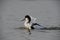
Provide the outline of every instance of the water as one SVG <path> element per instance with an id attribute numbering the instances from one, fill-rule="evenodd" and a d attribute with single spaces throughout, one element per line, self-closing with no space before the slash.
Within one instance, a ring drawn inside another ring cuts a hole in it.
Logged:
<path id="1" fill-rule="evenodd" d="M 7 30 L 2 33 L 3 34 L 3 38 L 2 36 L 3 40 L 59 40 L 60 38 L 60 30 L 34 30 L 30 31 L 33 33 L 30 35 L 24 30 L 16 29 L 11 28 Z"/>
<path id="2" fill-rule="evenodd" d="M 28 33 L 27 34 L 25 30 L 20 30 L 20 29 L 14 29 L 19 27 L 22 27 L 23 26 L 23 23 L 20 21 L 20 19 L 18 19 L 19 17 L 22 18 L 24 16 L 29 13 L 28 12 L 30 12 L 31 9 L 31 14 L 30 15 L 32 15 L 32 16 L 37 18 L 39 17 L 39 21 L 37 22 L 42 23 L 44 26 L 45 24 L 54 24 L 55 25 L 55 24 L 58 24 L 60 22 L 58 19 L 60 18 L 58 14 L 60 13 L 58 12 L 59 6 L 58 6 L 59 1 L 40 1 L 38 0 L 38 1 L 31 1 L 30 0 L 28 1 L 27 0 L 25 1 L 24 0 L 23 1 L 22 0 L 20 1 L 20 0 L 9 0 L 7 1 L 7 0 L 4 1 L 4 0 L 1 2 L 1 8 L 2 8 L 2 11 L 1 11 L 2 13 L 0 15 L 2 18 L 0 24 L 3 26 L 0 26 L 0 29 L 1 31 L 0 31 L 0 38 L 1 40 L 59 40 L 60 39 L 60 30 L 33 30 L 31 31 L 32 33 L 31 35 L 28 35 Z M 30 10 L 27 10 L 27 8 L 30 9 Z M 27 13 L 26 11 L 28 11 Z M 53 16 L 54 15 L 54 16 Z M 2 24 L 1 24 L 2 23 Z"/>

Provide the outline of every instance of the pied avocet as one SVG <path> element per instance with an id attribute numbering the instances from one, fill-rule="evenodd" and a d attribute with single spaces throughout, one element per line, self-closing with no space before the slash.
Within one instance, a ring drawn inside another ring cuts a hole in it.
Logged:
<path id="1" fill-rule="evenodd" d="M 29 34 L 31 34 L 31 30 L 30 32 L 31 29 L 36 29 L 32 26 L 39 25 L 37 26 L 42 26 L 40 25 L 35 22 L 36 18 L 32 17 L 33 16 L 26 15 L 24 19 L 20 21 L 24 21 L 25 19 L 25 21 L 24 25 L 27 30 L 28 30 Z M 31 23 L 31 19 L 35 19 L 34 20 L 35 23 Z"/>

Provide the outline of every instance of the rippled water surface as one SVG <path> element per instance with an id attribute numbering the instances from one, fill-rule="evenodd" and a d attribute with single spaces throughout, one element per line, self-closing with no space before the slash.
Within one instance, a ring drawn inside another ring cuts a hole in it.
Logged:
<path id="1" fill-rule="evenodd" d="M 38 22 L 44 25 L 48 24 L 46 25 L 50 24 L 54 24 L 54 25 L 59 23 L 57 22 L 60 22 L 58 19 L 60 18 L 58 14 L 59 14 L 58 10 L 59 8 L 59 4 L 60 2 L 58 1 L 46 1 L 48 0 L 44 1 L 38 1 L 40 0 L 36 1 L 38 0 L 32 0 L 34 1 L 30 0 L 29 1 L 27 0 L 5 0 L 1 1 L 1 3 L 2 10 L 1 13 L 2 11 L 1 15 L 0 15 L 2 18 L 0 23 L 2 26 L 0 26 L 1 31 L 0 34 L 1 32 L 0 38 L 3 40 L 60 40 L 60 30 L 34 30 L 30 31 L 33 33 L 30 35 L 28 35 L 28 32 L 27 34 L 25 30 L 15 29 L 16 28 L 24 26 L 23 25 L 23 23 L 19 20 L 21 19 L 17 19 L 20 17 L 21 18 L 27 14 L 30 13 L 32 14 L 29 14 L 39 19 L 39 21 Z M 1 23 L 2 23 L 3 24 L 1 24 Z"/>
<path id="2" fill-rule="evenodd" d="M 29 34 L 24 30 L 16 29 L 10 28 L 6 30 L 3 32 L 3 38 L 2 36 L 3 40 L 59 40 L 60 38 L 60 30 L 34 30 L 30 31 L 33 33 L 31 35 L 27 35 Z"/>

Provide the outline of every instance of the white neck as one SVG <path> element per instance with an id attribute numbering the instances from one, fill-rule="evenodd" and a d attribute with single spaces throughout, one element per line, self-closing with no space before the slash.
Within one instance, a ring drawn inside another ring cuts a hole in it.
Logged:
<path id="1" fill-rule="evenodd" d="M 28 23 L 29 25 L 28 21 L 27 17 L 26 19 L 25 17 L 25 21 L 24 25 L 27 26 Z"/>
<path id="2" fill-rule="evenodd" d="M 25 23 L 27 23 L 29 21 L 28 18 L 25 18 Z"/>

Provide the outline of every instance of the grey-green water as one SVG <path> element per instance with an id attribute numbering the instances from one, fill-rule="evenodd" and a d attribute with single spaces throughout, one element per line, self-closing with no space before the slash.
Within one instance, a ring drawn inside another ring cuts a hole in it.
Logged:
<path id="1" fill-rule="evenodd" d="M 32 30 L 31 33 L 33 34 L 29 35 L 28 36 L 28 32 L 27 34 L 25 30 L 16 29 L 10 28 L 6 29 L 5 29 L 3 33 L 1 34 L 3 34 L 2 37 L 3 40 L 60 40 L 60 30 Z"/>
<path id="2" fill-rule="evenodd" d="M 54 0 L 56 1 L 52 0 L 53 1 L 49 0 L 32 0 L 34 1 L 30 0 L 29 1 L 25 0 L 2 0 L 1 3 L 1 11 L 0 18 L 1 16 L 0 20 L 1 18 L 0 22 L 1 26 L 0 27 L 0 39 L 3 40 L 60 40 L 60 30 L 34 30 L 30 31 L 33 33 L 30 35 L 29 35 L 24 31 L 26 30 L 22 30 L 16 29 L 14 28 L 22 27 L 23 26 L 23 22 L 20 21 L 19 16 L 21 18 L 25 16 L 27 14 L 31 15 L 32 16 L 37 18 L 39 20 L 37 22 L 45 26 L 48 25 L 55 25 L 55 26 L 60 23 L 59 19 L 60 20 L 59 10 L 60 6 L 59 8 L 60 3 L 59 5 L 60 1 L 56 0 L 58 1 Z"/>

